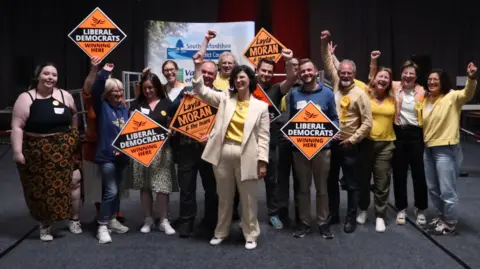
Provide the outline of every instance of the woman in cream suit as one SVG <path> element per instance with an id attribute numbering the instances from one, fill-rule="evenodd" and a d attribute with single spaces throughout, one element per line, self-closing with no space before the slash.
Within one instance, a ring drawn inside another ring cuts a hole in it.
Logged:
<path id="1" fill-rule="evenodd" d="M 218 221 L 215 231 L 215 235 L 209 244 L 218 245 L 228 237 L 232 218 L 233 203 L 236 185 L 239 191 L 242 208 L 242 228 L 246 241 L 245 248 L 254 249 L 257 245 L 256 241 L 260 233 L 257 215 L 257 203 L 258 181 L 264 177 L 267 169 L 269 145 L 269 124 L 268 105 L 252 96 L 254 90 L 256 86 L 254 71 L 246 66 L 238 66 L 231 72 L 230 83 L 231 90 L 219 92 L 204 86 L 201 70 L 202 58 L 201 54 L 195 54 L 194 59 L 196 72 L 192 81 L 196 94 L 203 100 L 210 105 L 218 108 L 215 125 L 208 137 L 208 141 L 202 156 L 203 160 L 212 163 L 217 183 L 217 190 L 219 198 Z"/>

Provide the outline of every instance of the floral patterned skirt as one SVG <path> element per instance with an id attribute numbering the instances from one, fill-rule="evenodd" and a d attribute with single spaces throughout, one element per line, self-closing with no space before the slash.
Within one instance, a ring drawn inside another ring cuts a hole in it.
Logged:
<path id="1" fill-rule="evenodd" d="M 57 221 L 70 219 L 72 214 L 71 188 L 72 176 L 73 171 L 80 168 L 81 160 L 81 148 L 77 129 L 73 129 L 69 131 L 45 137 L 34 137 L 25 135 L 23 141 L 23 154 L 25 158 L 25 164 L 19 164 L 17 165 L 24 192 L 25 201 L 33 218 L 38 221 Z"/>
<path id="2" fill-rule="evenodd" d="M 148 168 L 133 160 L 133 183 L 132 185 L 133 189 L 150 189 L 154 192 L 167 194 L 178 191 L 178 187 L 175 170 L 175 164 L 173 158 L 172 149 L 169 143 L 166 143 L 157 154 L 156 156 Z"/>

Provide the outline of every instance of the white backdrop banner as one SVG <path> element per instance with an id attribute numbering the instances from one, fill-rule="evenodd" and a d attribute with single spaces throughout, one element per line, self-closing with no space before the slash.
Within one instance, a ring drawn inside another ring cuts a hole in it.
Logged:
<path id="1" fill-rule="evenodd" d="M 178 22 L 146 21 L 146 57 L 145 61 L 148 67 L 152 67 L 153 71 L 160 76 L 162 83 L 167 83 L 162 74 L 161 66 L 167 60 L 172 60 L 176 62 L 180 69 L 178 75 L 179 80 L 187 84 L 191 84 L 191 80 L 194 72 L 192 57 L 199 49 L 208 30 L 215 30 L 218 36 L 210 42 L 204 59 L 211 60 L 218 62 L 218 56 L 222 53 L 227 51 L 233 53 L 240 64 L 244 64 L 253 67 L 242 55 L 244 51 L 255 36 L 255 27 L 254 22 L 207 23 L 186 23 Z"/>

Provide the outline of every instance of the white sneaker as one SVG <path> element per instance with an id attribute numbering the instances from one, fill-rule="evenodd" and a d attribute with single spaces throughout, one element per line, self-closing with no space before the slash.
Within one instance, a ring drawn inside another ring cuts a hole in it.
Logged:
<path id="1" fill-rule="evenodd" d="M 78 221 L 74 221 L 70 220 L 68 226 L 69 229 L 71 233 L 76 234 L 78 234 L 82 233 L 81 223 Z"/>
<path id="2" fill-rule="evenodd" d="M 367 218 L 367 211 L 360 211 L 356 219 L 356 222 L 359 224 L 364 224 L 366 222 Z"/>
<path id="3" fill-rule="evenodd" d="M 257 247 L 257 243 L 254 241 L 248 241 L 247 243 L 246 241 L 245 247 L 247 250 L 251 250 L 256 248 Z"/>
<path id="4" fill-rule="evenodd" d="M 175 231 L 171 226 L 168 220 L 169 219 L 164 219 L 159 225 L 159 230 L 165 232 L 166 235 L 174 235 L 175 233 Z"/>
<path id="5" fill-rule="evenodd" d="M 108 229 L 106 225 L 99 225 L 97 232 L 97 238 L 101 244 L 110 243 L 112 242 L 112 239 L 110 235 L 110 231 Z"/>
<path id="6" fill-rule="evenodd" d="M 210 240 L 210 244 L 213 245 L 219 245 L 221 243 L 226 239 L 224 238 L 214 237 Z"/>
<path id="7" fill-rule="evenodd" d="M 51 233 L 51 226 L 48 226 L 48 227 L 40 225 L 40 240 L 45 242 L 49 242 L 53 240 L 53 237 Z"/>
<path id="8" fill-rule="evenodd" d="M 152 225 L 153 227 L 154 222 L 152 217 L 146 217 L 144 223 L 144 224 L 141 229 L 140 231 L 143 233 L 149 233 L 151 230 Z"/>
<path id="9" fill-rule="evenodd" d="M 113 232 L 121 234 L 126 233 L 129 231 L 129 228 L 121 224 L 118 220 L 114 219 L 113 219 L 109 221 L 108 228 Z"/>
<path id="10" fill-rule="evenodd" d="M 383 218 L 376 218 L 376 231 L 379 232 L 385 232 L 386 228 L 385 223 Z"/>
<path id="11" fill-rule="evenodd" d="M 406 214 L 405 210 L 402 210 L 397 213 L 396 223 L 399 225 L 404 225 L 406 221 Z"/>
<path id="12" fill-rule="evenodd" d="M 415 210 L 416 216 L 416 224 L 420 226 L 422 226 L 426 224 L 427 222 L 426 214 L 424 210 Z"/>

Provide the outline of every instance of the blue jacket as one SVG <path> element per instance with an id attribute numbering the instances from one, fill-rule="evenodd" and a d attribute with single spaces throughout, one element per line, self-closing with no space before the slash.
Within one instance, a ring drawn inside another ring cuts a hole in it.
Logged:
<path id="1" fill-rule="evenodd" d="M 128 162 L 128 156 L 122 154 L 116 157 L 114 153 L 116 151 L 112 145 L 113 142 L 125 124 L 129 117 L 129 110 L 122 101 L 117 107 L 110 104 L 102 97 L 104 92 L 106 81 L 110 73 L 109 71 L 102 70 L 97 76 L 92 88 L 93 107 L 96 115 L 98 137 L 97 140 L 97 146 L 95 160 L 96 163 L 102 163 L 120 161 Z"/>
<path id="2" fill-rule="evenodd" d="M 290 98 L 288 106 L 290 113 L 289 117 L 290 119 L 294 116 L 307 104 L 311 101 L 315 104 L 320 106 L 323 113 L 338 127 L 339 123 L 336 107 L 334 94 L 331 88 L 324 84 L 319 84 L 317 88 L 311 92 L 305 91 L 303 85 L 300 87 L 292 90 L 290 94 Z M 330 147 L 328 143 L 325 147 L 326 148 Z"/>

